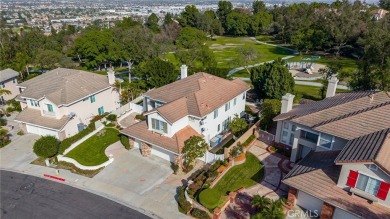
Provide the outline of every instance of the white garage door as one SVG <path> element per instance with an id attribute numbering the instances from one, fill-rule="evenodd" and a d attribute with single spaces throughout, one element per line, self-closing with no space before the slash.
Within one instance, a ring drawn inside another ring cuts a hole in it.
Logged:
<path id="1" fill-rule="evenodd" d="M 173 153 L 167 151 L 154 146 L 152 148 L 152 155 L 158 156 L 159 157 L 165 160 L 172 162 L 174 162 L 174 154 L 171 154 Z"/>
<path id="2" fill-rule="evenodd" d="M 25 126 L 27 127 L 27 132 L 30 133 L 31 133 L 43 136 L 47 135 L 56 136 L 54 137 L 58 138 L 58 132 L 42 128 L 30 125 Z"/>
<path id="3" fill-rule="evenodd" d="M 358 219 L 360 218 L 347 212 L 338 208 L 336 208 L 334 212 L 333 219 Z"/>
<path id="4" fill-rule="evenodd" d="M 297 205 L 298 205 L 303 208 L 312 211 L 313 214 L 315 210 L 316 211 L 317 211 L 320 215 L 323 204 L 323 201 L 312 196 L 304 192 L 300 191 L 298 192 Z"/>

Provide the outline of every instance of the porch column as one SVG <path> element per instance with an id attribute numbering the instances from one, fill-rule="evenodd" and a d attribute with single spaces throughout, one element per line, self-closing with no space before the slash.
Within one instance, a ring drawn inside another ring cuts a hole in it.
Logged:
<path id="1" fill-rule="evenodd" d="M 296 129 L 296 130 L 294 134 L 294 138 L 291 154 L 290 161 L 295 163 L 297 159 L 298 153 L 298 144 L 301 132 L 301 130 L 300 129 Z"/>
<path id="2" fill-rule="evenodd" d="M 150 156 L 151 154 L 151 147 L 150 145 L 145 143 L 146 142 L 141 142 L 141 154 L 145 157 Z"/>
<path id="3" fill-rule="evenodd" d="M 324 201 L 321 212 L 320 219 L 332 219 L 334 213 L 335 207 L 325 202 Z"/>
<path id="4" fill-rule="evenodd" d="M 290 187 L 288 193 L 288 195 L 287 200 L 288 204 L 291 208 L 296 205 L 296 201 L 298 193 L 298 190 L 294 188 Z"/>

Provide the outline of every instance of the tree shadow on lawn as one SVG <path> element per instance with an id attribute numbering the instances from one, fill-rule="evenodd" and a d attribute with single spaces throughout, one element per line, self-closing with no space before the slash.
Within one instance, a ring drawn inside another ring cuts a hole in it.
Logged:
<path id="1" fill-rule="evenodd" d="M 287 56 L 289 55 L 293 55 L 293 52 L 289 50 L 283 48 L 277 47 L 273 47 L 269 49 L 270 53 L 277 55 L 283 55 Z"/>

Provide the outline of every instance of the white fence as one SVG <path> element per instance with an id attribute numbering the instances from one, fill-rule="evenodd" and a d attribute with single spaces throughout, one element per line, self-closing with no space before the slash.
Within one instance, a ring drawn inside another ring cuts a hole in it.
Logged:
<path id="1" fill-rule="evenodd" d="M 139 114 L 142 114 L 143 112 L 143 106 L 130 102 L 129 105 L 130 103 L 130 109 Z"/>
<path id="2" fill-rule="evenodd" d="M 216 161 L 217 160 L 224 160 L 224 154 L 214 154 L 208 151 L 206 151 L 205 155 L 202 157 L 196 159 L 198 159 L 206 163 L 210 164 Z"/>
<path id="3" fill-rule="evenodd" d="M 111 113 L 117 115 L 118 117 L 118 118 L 122 116 L 131 111 L 133 111 L 139 114 L 142 114 L 143 112 L 143 107 L 140 105 L 130 102 L 126 104 L 117 109 L 112 111 Z"/>
<path id="4" fill-rule="evenodd" d="M 95 166 L 85 166 L 80 164 L 75 160 L 71 158 L 65 157 L 61 155 L 58 155 L 57 157 L 58 161 L 62 161 L 74 164 L 77 168 L 84 170 L 95 170 L 99 169 L 103 167 L 105 167 L 112 163 L 114 160 L 115 159 L 111 157 L 111 158 L 107 161 L 102 164 Z"/>

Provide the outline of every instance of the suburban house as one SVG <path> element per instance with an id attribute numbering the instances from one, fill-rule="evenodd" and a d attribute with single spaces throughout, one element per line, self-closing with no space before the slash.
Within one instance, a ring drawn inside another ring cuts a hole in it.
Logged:
<path id="1" fill-rule="evenodd" d="M 18 85 L 22 93 L 17 98 L 20 103 L 23 110 L 15 119 L 19 124 L 21 128 L 24 132 L 42 135 L 53 135 L 61 140 L 76 134 L 85 128 L 90 123 L 90 119 L 97 115 L 112 111 L 120 107 L 118 91 L 112 86 L 115 82 L 115 76 L 113 71 L 108 71 L 108 78 L 106 76 L 84 71 L 64 68 L 57 68 Z"/>
<path id="2" fill-rule="evenodd" d="M 12 93 L 10 94 L 5 94 L 0 96 L 0 104 L 5 104 L 6 102 L 7 101 L 14 98 L 20 93 L 18 88 L 17 85 L 18 85 L 17 78 L 19 74 L 19 73 L 11 69 L 7 68 L 8 69 L 1 70 L 0 73 L 0 79 L 1 89 L 9 90 Z"/>
<path id="3" fill-rule="evenodd" d="M 296 106 L 292 106 L 294 96 L 290 94 L 285 95 L 282 100 L 282 113 L 274 118 L 278 123 L 275 141 L 291 148 L 291 162 L 298 162 L 294 167 L 284 178 L 282 182 L 290 186 L 288 197 L 289 203 L 311 211 L 312 216 L 316 214 L 321 215 L 321 218 L 352 218 L 390 218 L 390 196 L 389 192 L 390 184 L 390 92 L 357 92 L 334 94 L 338 79 L 332 78 L 329 84 L 327 96 L 324 100 Z"/>
<path id="4" fill-rule="evenodd" d="M 248 85 L 240 79 L 230 80 L 223 79 L 206 73 L 197 73 L 187 77 L 187 67 L 183 65 L 181 70 L 181 80 L 172 83 L 145 93 L 143 103 L 145 114 L 147 119 L 131 126 L 121 131 L 125 135 L 129 136 L 130 142 L 134 147 L 139 148 L 144 156 L 153 154 L 171 162 L 178 162 L 185 141 L 192 136 L 196 135 L 200 136 L 212 147 L 220 142 L 223 135 L 228 129 L 228 123 L 235 115 L 242 116 L 245 110 L 246 93 L 249 89 Z"/>

